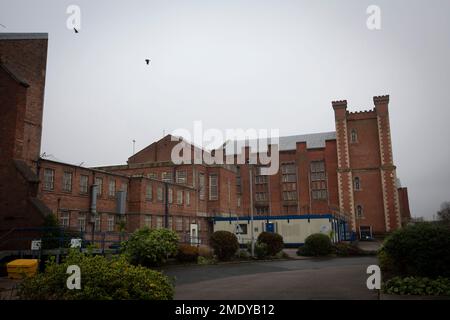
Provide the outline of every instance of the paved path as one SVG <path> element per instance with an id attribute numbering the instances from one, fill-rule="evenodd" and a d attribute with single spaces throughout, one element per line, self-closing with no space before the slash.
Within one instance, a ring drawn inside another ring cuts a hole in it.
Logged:
<path id="1" fill-rule="evenodd" d="M 367 289 L 366 284 L 367 277 L 366 270 L 367 266 L 379 263 L 375 257 L 358 257 L 356 258 L 331 258 L 283 261 L 257 262 L 221 265 L 172 267 L 165 268 L 165 273 L 170 276 L 175 277 L 175 299 L 208 299 L 221 300 L 234 299 L 238 300 L 247 299 L 364 299 L 377 299 L 377 293 Z"/>

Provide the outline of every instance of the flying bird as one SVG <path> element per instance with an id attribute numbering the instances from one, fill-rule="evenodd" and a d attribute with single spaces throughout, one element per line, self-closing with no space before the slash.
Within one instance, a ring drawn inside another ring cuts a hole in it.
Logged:
<path id="1" fill-rule="evenodd" d="M 150 59 L 145 59 L 147 65 L 149 65 L 150 61 Z"/>
<path id="2" fill-rule="evenodd" d="M 75 33 L 78 33 L 78 31 L 74 26 L 73 30 L 74 28 Z"/>
<path id="3" fill-rule="evenodd" d="M 0 23 L 0 26 L 4 27 L 5 29 L 6 27 L 6 26 Z"/>

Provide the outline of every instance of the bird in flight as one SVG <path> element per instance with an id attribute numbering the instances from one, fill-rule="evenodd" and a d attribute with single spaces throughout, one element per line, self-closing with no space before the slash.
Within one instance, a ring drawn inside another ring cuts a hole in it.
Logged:
<path id="1" fill-rule="evenodd" d="M 78 31 L 74 26 L 73 30 L 74 28 L 75 33 L 78 33 Z"/>
<path id="2" fill-rule="evenodd" d="M 150 61 L 150 59 L 145 59 L 147 65 L 149 65 Z"/>
<path id="3" fill-rule="evenodd" d="M 6 26 L 0 23 L 0 26 L 4 27 L 5 29 L 6 27 Z"/>

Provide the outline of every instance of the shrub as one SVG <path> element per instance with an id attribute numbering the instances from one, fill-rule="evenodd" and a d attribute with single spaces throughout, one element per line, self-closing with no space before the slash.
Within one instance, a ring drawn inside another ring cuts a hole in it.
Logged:
<path id="1" fill-rule="evenodd" d="M 199 256 L 210 259 L 213 258 L 213 250 L 208 246 L 204 245 L 200 245 L 198 248 L 198 250 Z"/>
<path id="2" fill-rule="evenodd" d="M 269 254 L 268 253 L 268 247 L 266 243 L 258 242 L 257 243 L 256 241 L 254 250 L 256 258 L 258 259 L 262 259 L 266 258 Z"/>
<path id="3" fill-rule="evenodd" d="M 338 243 L 333 245 L 333 251 L 339 256 L 345 256 L 343 257 L 350 256 L 357 256 L 362 255 L 365 253 L 363 251 L 356 246 L 351 244 L 345 243 Z"/>
<path id="4" fill-rule="evenodd" d="M 267 248 L 267 254 L 270 256 L 274 256 L 283 249 L 284 245 L 283 238 L 282 236 L 276 233 L 266 232 L 261 232 L 257 238 L 257 242 L 266 244 Z"/>
<path id="5" fill-rule="evenodd" d="M 302 255 L 309 256 L 322 256 L 327 255 L 331 252 L 332 246 L 330 238 L 326 234 L 317 233 L 309 236 L 305 239 L 305 243 L 301 251 Z"/>
<path id="6" fill-rule="evenodd" d="M 211 236 L 210 241 L 215 253 L 219 260 L 223 260 L 223 261 L 231 259 L 239 248 L 239 244 L 237 238 L 233 233 L 226 231 L 215 231 Z"/>
<path id="7" fill-rule="evenodd" d="M 130 236 L 129 240 L 123 243 L 121 248 L 122 252 L 129 262 L 135 265 L 150 266 L 156 266 L 165 262 L 168 256 L 177 254 L 178 250 L 178 236 L 174 231 L 166 229 L 152 229 L 144 228 L 136 231 Z"/>
<path id="8" fill-rule="evenodd" d="M 450 230 L 447 226 L 428 223 L 420 223 L 405 227 L 394 232 L 384 241 L 383 248 L 380 252 L 379 256 L 380 262 L 385 270 L 399 276 L 418 276 L 435 278 L 439 276 L 450 277 L 450 239 Z"/>
<path id="9" fill-rule="evenodd" d="M 250 257 L 248 250 L 240 250 L 239 249 L 238 254 L 239 259 L 246 260 L 248 260 Z"/>
<path id="10" fill-rule="evenodd" d="M 122 256 L 109 260 L 101 256 L 86 255 L 75 250 L 71 250 L 64 262 L 60 264 L 56 264 L 54 259 L 47 261 L 45 271 L 23 281 L 19 287 L 18 294 L 20 299 L 41 300 L 115 300 L 132 299 L 159 300 L 172 299 L 174 292 L 173 286 L 167 277 L 159 272 L 139 266 L 130 265 Z M 66 283 L 68 276 L 66 272 L 69 265 L 76 265 L 80 267 L 81 273 L 81 290 L 68 290 Z"/>
<path id="11" fill-rule="evenodd" d="M 213 258 L 206 258 L 202 256 L 199 256 L 197 262 L 200 265 L 208 265 L 215 264 L 218 262 Z"/>
<path id="12" fill-rule="evenodd" d="M 450 279 L 448 278 L 439 277 L 436 279 L 432 279 L 425 277 L 407 277 L 403 278 L 399 277 L 394 277 L 386 282 L 383 287 L 383 292 L 389 294 L 412 295 L 425 295 L 440 296 L 438 295 L 450 296 Z"/>
<path id="13" fill-rule="evenodd" d="M 199 255 L 199 251 L 197 247 L 185 244 L 180 244 L 178 248 L 177 259 L 178 261 L 183 262 L 197 262 L 197 259 Z"/>

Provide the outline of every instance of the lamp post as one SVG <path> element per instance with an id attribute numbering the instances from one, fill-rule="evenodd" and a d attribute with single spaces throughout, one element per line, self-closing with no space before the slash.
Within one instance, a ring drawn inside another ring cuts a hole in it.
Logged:
<path id="1" fill-rule="evenodd" d="M 253 221 L 254 223 L 253 212 L 253 186 L 252 188 L 253 183 L 252 174 L 252 170 L 253 168 L 251 164 L 249 164 L 249 174 L 250 194 L 250 213 L 251 221 L 250 219 L 251 235 L 251 255 L 253 259 L 254 257 L 254 249 L 255 245 L 254 236 L 254 228 Z"/>

